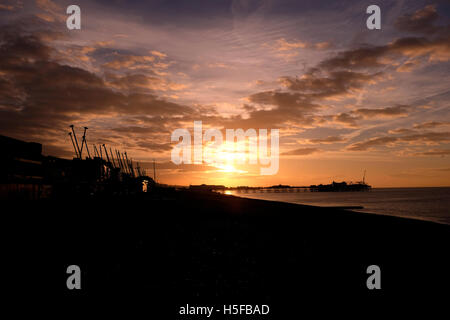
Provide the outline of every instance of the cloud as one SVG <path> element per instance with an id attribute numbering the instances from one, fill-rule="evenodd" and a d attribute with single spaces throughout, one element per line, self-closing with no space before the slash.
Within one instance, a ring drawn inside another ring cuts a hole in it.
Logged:
<path id="1" fill-rule="evenodd" d="M 159 152 L 168 151 L 172 149 L 172 145 L 169 143 L 159 143 L 146 140 L 148 141 L 140 141 L 136 143 L 137 147 L 142 149 L 144 151 L 152 151 Z"/>
<path id="2" fill-rule="evenodd" d="M 128 118 L 141 116 L 144 126 L 157 124 L 175 126 L 184 118 L 200 117 L 198 111 L 194 108 L 168 101 L 153 93 L 137 90 L 144 86 L 153 89 L 173 90 L 180 89 L 177 84 L 148 76 L 130 74 L 122 76 L 105 76 L 105 80 L 100 74 L 95 74 L 79 67 L 64 65 L 57 51 L 42 41 L 42 36 L 5 28 L 0 34 L 0 94 L 0 126 L 2 133 L 24 139 L 32 139 L 54 145 L 61 142 L 69 124 L 81 122 L 86 123 L 93 119 L 105 119 L 114 117 L 115 126 L 119 125 Z M 134 127 L 134 133 L 139 135 L 135 140 L 126 141 L 132 132 L 123 133 L 114 142 L 128 144 L 132 147 L 143 147 L 145 139 L 149 144 L 147 146 L 156 150 L 168 150 L 168 145 L 161 143 L 156 135 L 147 135 Z M 97 126 L 100 132 L 101 127 Z"/>
<path id="3" fill-rule="evenodd" d="M 379 118 L 392 118 L 403 117 L 407 116 L 411 107 L 406 105 L 397 105 L 397 106 L 381 108 L 375 108 L 371 109 L 367 108 L 360 108 L 347 112 L 340 113 L 333 116 L 325 116 L 324 119 L 326 121 L 331 119 L 331 121 L 349 127 L 355 128 L 360 127 L 358 123 L 360 120 L 367 119 L 371 120 Z"/>
<path id="4" fill-rule="evenodd" d="M 105 74 L 108 84 L 118 89 L 127 90 L 131 92 L 149 92 L 149 90 L 160 91 L 166 91 L 170 90 L 175 91 L 186 89 L 187 85 L 179 83 L 172 82 L 158 77 L 148 76 L 141 74 L 127 74 L 122 76 L 110 73 Z"/>
<path id="5" fill-rule="evenodd" d="M 434 38 L 414 37 L 399 38 L 385 45 L 367 46 L 343 51 L 318 63 L 315 67 L 310 68 L 300 77 L 285 76 L 280 78 L 280 82 L 289 92 L 282 92 L 273 90 L 253 94 L 248 98 L 250 102 L 276 106 L 271 110 L 255 110 L 249 114 L 251 118 L 258 116 L 260 120 L 267 120 L 272 116 L 276 125 L 298 120 L 300 124 L 313 123 L 322 118 L 325 122 L 330 119 L 334 122 L 350 127 L 357 128 L 359 120 L 379 118 L 394 118 L 407 116 L 411 110 L 409 106 L 401 104 L 382 108 L 361 108 L 347 112 L 342 112 L 332 116 L 325 116 L 313 118 L 313 114 L 324 108 L 318 101 L 323 100 L 338 100 L 359 95 L 365 86 L 372 85 L 389 78 L 385 66 L 396 66 L 397 72 L 409 72 L 420 66 L 427 57 L 429 62 L 436 61 L 446 61 L 450 59 L 450 32 L 438 32 Z M 405 17 L 398 22 L 398 26 L 413 28 L 412 24 L 406 21 L 416 21 L 413 27 L 432 25 L 435 21 L 434 7 L 427 7 L 411 16 Z M 289 41 L 284 38 L 279 38 L 275 47 L 278 52 L 289 53 L 298 49 L 312 47 L 305 41 Z M 285 117 L 284 121 L 273 113 L 279 112 Z M 376 68 L 383 68 L 383 73 Z"/>
<path id="6" fill-rule="evenodd" d="M 382 108 L 374 109 L 369 109 L 365 108 L 357 109 L 351 113 L 358 115 L 359 115 L 365 118 L 382 117 L 392 117 L 407 116 L 409 111 L 410 107 L 405 105 L 396 105 L 398 106 Z"/>
<path id="7" fill-rule="evenodd" d="M 397 135 L 399 134 L 408 135 L 406 134 L 413 135 L 418 133 L 421 131 L 431 130 L 433 129 L 450 126 L 450 122 L 432 121 L 427 121 L 425 122 L 419 123 L 415 123 L 412 128 L 402 128 L 392 129 L 388 131 L 389 134 L 393 134 Z"/>
<path id="8" fill-rule="evenodd" d="M 63 14 L 65 13 L 65 9 L 61 6 L 50 0 L 36 0 L 35 2 L 38 8 L 40 8 L 42 11 L 36 14 L 36 16 L 43 20 L 47 22 L 65 22 L 67 18 L 67 16 Z"/>
<path id="9" fill-rule="evenodd" d="M 167 57 L 167 54 L 154 50 L 153 50 L 149 52 L 151 53 L 151 54 L 160 58 L 161 59 L 163 59 Z"/>
<path id="10" fill-rule="evenodd" d="M 154 56 L 146 56 L 128 55 L 124 55 L 116 54 L 116 58 L 113 60 L 103 64 L 103 67 L 116 70 L 123 69 L 131 70 L 136 69 L 152 69 L 153 65 L 152 63 L 156 60 Z"/>
<path id="11" fill-rule="evenodd" d="M 386 45 L 376 46 L 368 46 L 341 52 L 335 56 L 325 60 L 320 63 L 318 67 L 328 70 L 344 69 L 349 70 L 366 69 L 382 67 L 392 65 L 395 58 L 423 58 L 428 57 L 428 61 L 448 61 L 450 58 L 450 34 L 447 32 L 446 34 L 430 39 L 419 37 L 400 38 Z"/>
<path id="12" fill-rule="evenodd" d="M 299 41 L 287 42 L 285 38 L 281 38 L 276 41 L 276 49 L 279 51 L 289 51 L 293 49 L 302 48 L 308 47 L 306 46 L 308 45 L 304 42 Z"/>
<path id="13" fill-rule="evenodd" d="M 399 54 L 404 57 L 414 58 L 423 57 L 427 57 L 429 61 L 448 61 L 450 58 L 450 34 L 446 34 L 446 35 L 432 39 L 418 38 L 405 38 L 399 39 L 388 45 L 388 53 Z"/>
<path id="14" fill-rule="evenodd" d="M 450 141 L 450 132 L 427 132 L 425 133 L 418 133 L 400 137 L 399 140 L 407 142 L 433 142 L 431 143 Z"/>
<path id="15" fill-rule="evenodd" d="M 430 122 L 425 122 L 417 124 L 416 125 L 415 123 L 413 127 L 416 129 L 431 129 L 443 126 L 449 126 L 450 124 L 450 122 L 428 121 Z"/>
<path id="16" fill-rule="evenodd" d="M 239 50 L 239 59 L 244 58 L 239 46 L 232 45 L 219 60 L 199 60 L 185 61 L 192 48 L 180 50 L 178 45 L 167 44 L 167 53 L 146 48 L 147 44 L 137 43 L 131 34 L 120 42 L 120 49 L 99 47 L 113 45 L 104 41 L 98 44 L 67 40 L 49 43 L 56 33 L 49 32 L 39 34 L 33 30 L 7 34 L 3 29 L 0 44 L 0 128 L 12 134 L 29 134 L 51 140 L 60 135 L 67 124 L 92 121 L 106 139 L 139 149 L 168 150 L 167 137 L 172 128 L 185 127 L 200 119 L 206 124 L 222 128 L 280 128 L 295 134 L 304 128 L 332 122 L 355 128 L 370 119 L 404 117 L 413 109 L 407 106 L 394 104 L 387 107 L 365 108 L 342 109 L 356 102 L 339 100 L 349 98 L 356 99 L 364 95 L 367 87 L 386 80 L 393 69 L 409 71 L 420 65 L 427 59 L 434 61 L 445 61 L 448 50 L 448 38 L 442 30 L 428 34 L 429 38 L 413 37 L 398 39 L 384 45 L 358 47 L 343 51 L 324 60 L 317 60 L 327 52 L 315 53 L 300 49 L 325 49 L 331 46 L 329 42 L 310 43 L 286 36 L 273 36 L 277 45 L 275 52 L 288 54 L 305 51 L 305 61 L 320 61 L 297 77 L 290 65 L 283 64 L 282 68 L 275 64 L 271 70 L 290 76 L 280 77 L 281 84 L 267 78 L 265 68 L 262 74 L 246 68 L 239 72 L 247 84 L 249 75 L 265 81 L 265 86 L 249 93 L 249 87 L 233 89 L 234 106 L 239 98 L 246 97 L 245 105 L 241 107 L 242 113 L 225 117 L 217 111 L 212 99 L 208 102 L 210 107 L 196 106 L 194 95 L 182 103 L 172 102 L 164 98 L 186 88 L 186 84 L 170 81 L 163 72 L 189 71 L 197 62 L 203 66 L 188 79 L 195 84 L 208 80 L 203 73 L 211 73 L 207 62 L 220 61 L 223 65 L 213 65 L 217 68 L 224 67 L 236 60 L 230 55 Z M 435 143 L 439 137 L 412 136 L 418 132 L 397 132 L 392 143 Z M 310 143 L 324 144 L 347 141 L 339 136 L 329 136 L 324 138 L 310 139 Z M 175 71 L 167 56 L 179 57 Z M 368 146 L 359 146 L 367 150 L 384 144 L 372 141 Z M 218 92 L 203 92 L 206 100 Z M 158 40 L 153 48 L 164 49 L 159 45 L 167 42 Z M 251 62 L 256 57 L 266 59 L 253 51 Z M 185 98 L 182 92 L 178 94 L 181 102 Z M 297 153 L 309 152 L 305 149 L 297 149 Z M 67 59 L 68 54 L 73 57 L 73 62 Z M 433 17 L 429 25 L 436 24 Z M 307 54 L 316 55 L 312 60 Z M 333 100 L 329 105 L 326 100 Z"/>
<path id="17" fill-rule="evenodd" d="M 310 144 L 311 143 L 324 144 L 330 144 L 338 142 L 342 142 L 346 141 L 343 137 L 339 136 L 329 136 L 325 138 L 311 139 L 309 139 Z"/>
<path id="18" fill-rule="evenodd" d="M 17 8 L 14 4 L 10 3 L 8 4 L 0 4 L 0 10 L 13 11 Z"/>
<path id="19" fill-rule="evenodd" d="M 314 43 L 306 42 L 298 40 L 287 40 L 284 38 L 280 38 L 274 42 L 270 44 L 266 43 L 262 46 L 268 47 L 274 52 L 276 56 L 286 60 L 287 61 L 291 60 L 299 55 L 299 49 L 303 49 L 322 50 L 328 49 L 332 47 L 331 43 L 326 41 Z"/>
<path id="20" fill-rule="evenodd" d="M 317 148 L 300 148 L 298 149 L 297 149 L 282 153 L 281 155 L 291 155 L 295 156 L 302 155 L 308 155 L 319 152 L 321 150 Z"/>
<path id="21" fill-rule="evenodd" d="M 420 33 L 431 34 L 435 33 L 439 29 L 433 24 L 438 21 L 439 16 L 435 7 L 435 5 L 427 5 L 427 6 L 414 12 L 413 14 L 406 14 L 400 17 L 396 20 L 395 25 L 399 30 L 404 31 L 416 33 Z"/>
<path id="22" fill-rule="evenodd" d="M 450 155 L 450 149 L 435 149 L 433 150 L 432 150 L 424 152 L 416 153 L 416 155 L 429 156 L 443 156 Z"/>
<path id="23" fill-rule="evenodd" d="M 154 133 L 162 133 L 164 132 L 169 133 L 170 131 L 165 128 L 160 122 L 161 118 L 157 118 L 151 126 L 135 126 L 137 125 L 116 127 L 109 129 L 113 132 L 115 132 L 121 134 L 139 134 L 148 135 Z M 160 125 L 157 124 L 159 123 Z"/>
<path id="24" fill-rule="evenodd" d="M 317 70 L 313 70 L 303 75 L 301 78 L 285 77 L 281 78 L 280 80 L 284 86 L 293 91 L 298 91 L 303 93 L 306 97 L 313 98 L 329 98 L 331 97 L 347 95 L 367 84 L 375 83 L 381 79 L 382 73 L 368 74 L 346 71 L 339 71 L 331 72 L 327 75 L 322 75 Z"/>
<path id="25" fill-rule="evenodd" d="M 353 151 L 365 151 L 377 146 L 385 146 L 394 142 L 398 141 L 398 138 L 394 137 L 379 137 L 377 138 L 372 138 L 368 140 L 361 142 L 356 143 L 347 148 L 348 150 Z"/>
<path id="26" fill-rule="evenodd" d="M 166 161 L 157 163 L 157 171 L 165 171 L 170 172 L 176 174 L 191 172 L 209 172 L 207 171 L 217 172 L 217 168 L 203 164 L 184 164 L 184 163 L 177 165 L 170 161 Z M 142 167 L 148 169 L 151 173 L 153 169 L 153 162 L 141 162 Z"/>
<path id="27" fill-rule="evenodd" d="M 210 63 L 206 65 L 210 68 L 217 68 L 228 69 L 232 68 L 231 66 L 221 62 L 217 62 L 213 63 Z"/>
<path id="28" fill-rule="evenodd" d="M 420 66 L 420 60 L 418 59 L 410 59 L 397 68 L 396 69 L 397 72 L 410 72 L 416 69 Z"/>
<path id="29" fill-rule="evenodd" d="M 339 113 L 335 115 L 317 115 L 321 110 L 325 109 L 322 100 L 331 100 L 336 101 L 359 96 L 365 87 L 390 79 L 389 71 L 386 67 L 396 66 L 397 72 L 411 71 L 421 65 L 427 57 L 429 61 L 447 61 L 450 57 L 450 34 L 441 31 L 433 38 L 414 37 L 400 38 L 384 45 L 362 47 L 343 51 L 318 63 L 315 67 L 311 67 L 300 77 L 287 76 L 281 77 L 279 81 L 287 92 L 280 90 L 270 90 L 251 94 L 247 99 L 250 103 L 245 107 L 248 117 L 244 122 L 242 118 L 235 119 L 237 123 L 258 124 L 265 126 L 269 123 L 278 126 L 295 123 L 300 126 L 324 123 L 330 121 L 350 127 L 355 128 L 359 126 L 359 121 L 369 119 L 406 117 L 412 108 L 402 104 L 380 108 L 359 108 L 351 111 Z M 295 40 L 289 41 L 281 37 L 274 48 L 279 52 L 289 54 L 299 49 L 311 47 L 307 42 Z"/>
<path id="30" fill-rule="evenodd" d="M 419 144 L 434 144 L 440 142 L 446 142 L 450 141 L 450 132 L 427 132 L 425 133 L 416 133 L 408 135 L 400 136 L 389 136 L 372 138 L 367 140 L 355 143 L 347 148 L 348 150 L 353 151 L 366 151 L 378 146 L 384 146 L 391 145 L 397 142 L 405 142 Z"/>
<path id="31" fill-rule="evenodd" d="M 362 117 L 357 116 L 356 117 L 351 115 L 350 113 L 341 113 L 334 116 L 332 117 L 333 121 L 344 125 L 350 127 L 358 127 L 357 119 L 358 120 L 362 119 L 360 118 Z"/>
<path id="32" fill-rule="evenodd" d="M 276 43 L 273 47 L 278 51 L 290 51 L 301 48 L 313 49 L 317 49 L 321 50 L 326 49 L 331 47 L 331 43 L 329 42 L 325 42 L 311 43 L 295 40 L 294 40 L 290 42 L 285 39 L 286 38 L 281 38 L 276 41 Z"/>
<path id="33" fill-rule="evenodd" d="M 320 106 L 311 102 L 309 98 L 299 93 L 284 92 L 276 91 L 266 91 L 253 94 L 248 97 L 248 102 L 265 107 L 270 107 L 269 111 L 266 109 L 246 108 L 250 110 L 248 119 L 242 119 L 237 123 L 245 126 L 243 127 L 257 127 L 268 128 L 291 122 L 296 122 L 299 124 L 311 124 L 314 120 L 311 115 L 316 111 L 320 109 Z M 232 120 L 235 122 L 236 118 Z"/>
<path id="34" fill-rule="evenodd" d="M 392 129 L 387 132 L 390 134 L 406 134 L 415 133 L 416 131 L 412 129 L 406 128 L 395 128 L 397 129 Z"/>
<path id="35" fill-rule="evenodd" d="M 388 46 L 374 46 L 370 47 L 366 47 L 349 50 L 338 53 L 337 55 L 331 58 L 324 60 L 318 66 L 327 70 L 334 70 L 339 68 L 348 69 L 354 69 L 369 68 L 380 67 L 384 65 L 380 60 L 380 58 L 388 53 Z"/>

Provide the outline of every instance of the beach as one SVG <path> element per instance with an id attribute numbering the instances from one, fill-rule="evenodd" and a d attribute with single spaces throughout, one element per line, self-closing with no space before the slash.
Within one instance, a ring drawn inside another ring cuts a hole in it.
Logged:
<path id="1" fill-rule="evenodd" d="M 51 299 L 83 302 L 112 297 L 127 300 L 142 301 L 163 313 L 176 312 L 179 305 L 190 303 L 208 303 L 212 304 L 241 303 L 269 304 L 274 313 L 294 314 L 299 302 L 306 307 L 315 301 L 339 301 L 347 299 L 372 301 L 396 299 L 400 296 L 426 297 L 438 293 L 450 284 L 448 272 L 450 265 L 447 259 L 450 236 L 450 226 L 423 221 L 270 201 L 248 199 L 205 192 L 176 191 L 168 189 L 157 193 L 115 198 L 81 200 L 24 202 L 15 204 L 15 214 L 8 217 L 8 264 L 14 291 Z M 82 290 L 69 291 L 66 287 L 66 267 L 73 264 L 80 266 L 82 273 Z M 378 265 L 381 270 L 381 290 L 368 290 L 366 268 L 371 265 Z M 32 287 L 25 276 L 31 268 L 35 274 Z"/>

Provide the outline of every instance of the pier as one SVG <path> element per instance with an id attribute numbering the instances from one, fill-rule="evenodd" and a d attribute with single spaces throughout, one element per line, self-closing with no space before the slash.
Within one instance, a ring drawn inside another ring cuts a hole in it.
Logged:
<path id="1" fill-rule="evenodd" d="M 225 189 L 228 191 L 235 191 L 238 193 L 245 193 L 243 194 L 252 193 L 292 193 L 307 192 L 311 192 L 311 188 L 308 186 L 285 186 L 279 185 L 281 186 L 261 187 L 235 187 Z M 223 192 L 225 190 L 216 190 L 214 191 L 219 191 Z"/>

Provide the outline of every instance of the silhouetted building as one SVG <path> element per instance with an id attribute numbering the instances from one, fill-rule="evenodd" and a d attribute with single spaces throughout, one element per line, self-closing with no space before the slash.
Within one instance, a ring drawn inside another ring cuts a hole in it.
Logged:
<path id="1" fill-rule="evenodd" d="M 115 166 L 110 162 L 98 157 L 82 159 L 76 158 L 71 160 L 42 155 L 42 145 L 38 143 L 27 142 L 0 135 L 0 146 L 2 153 L 0 160 L 0 199 L 37 199 L 49 197 L 74 196 L 90 196 L 100 194 L 108 195 L 137 193 L 150 191 L 155 185 L 154 180 L 146 175 L 136 174 L 130 164 L 126 169 Z"/>
<path id="2" fill-rule="evenodd" d="M 5 199 L 17 198 L 24 199 L 35 199 L 40 198 L 44 189 L 43 185 L 44 179 L 43 159 L 42 154 L 42 145 L 38 143 L 26 142 L 0 135 L 0 149 L 2 150 L 0 160 L 0 198 Z"/>

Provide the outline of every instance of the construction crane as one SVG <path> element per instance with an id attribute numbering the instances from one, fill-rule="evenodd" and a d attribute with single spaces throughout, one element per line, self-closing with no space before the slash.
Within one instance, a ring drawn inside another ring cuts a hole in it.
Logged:
<path id="1" fill-rule="evenodd" d="M 80 151 L 80 158 L 82 158 L 82 154 L 84 145 L 85 143 L 87 148 L 86 136 L 86 132 L 88 128 L 86 127 L 84 127 L 84 131 L 82 139 L 82 145 Z"/>
<path id="2" fill-rule="evenodd" d="M 118 152 L 115 148 L 114 152 L 115 152 L 117 162 L 118 168 L 122 169 L 122 167 L 119 156 Z"/>
<path id="3" fill-rule="evenodd" d="M 137 176 L 136 175 L 135 170 L 133 167 L 133 161 L 134 160 L 130 159 L 130 165 L 132 172 L 133 177 Z"/>
<path id="4" fill-rule="evenodd" d="M 130 174 L 134 177 L 134 172 L 132 166 L 132 165 L 128 159 L 127 154 L 127 152 L 124 152 L 125 158 L 126 163 Z"/>
<path id="5" fill-rule="evenodd" d="M 99 151 L 100 158 L 103 160 L 103 154 L 102 149 L 100 144 L 98 149 Z"/>
<path id="6" fill-rule="evenodd" d="M 117 150 L 116 149 L 117 158 L 119 165 L 120 169 L 125 171 L 125 168 L 123 163 L 122 160 L 120 152 Z"/>
<path id="7" fill-rule="evenodd" d="M 96 158 L 100 157 L 100 155 L 95 144 L 93 144 L 94 153 L 94 157 L 98 157 Z"/>
<path id="8" fill-rule="evenodd" d="M 117 168 L 117 167 L 114 160 L 114 156 L 111 148 L 110 147 L 110 151 L 112 162 L 114 167 Z"/>
<path id="9" fill-rule="evenodd" d="M 83 144 L 86 145 L 86 150 L 88 157 L 88 159 L 92 159 L 91 158 L 87 142 L 86 136 L 86 132 L 88 128 L 86 127 L 84 127 L 84 132 L 82 140 L 82 145 L 81 152 L 83 149 Z M 81 159 L 81 155 L 80 153 L 80 157 Z"/>
<path id="10" fill-rule="evenodd" d="M 86 147 L 86 151 L 89 159 L 91 158 L 86 138 L 86 132 L 88 128 L 89 127 L 84 127 L 84 132 L 82 137 L 82 141 L 81 148 L 80 147 L 78 143 L 78 142 L 74 128 L 74 125 L 70 125 L 72 132 L 69 132 L 69 136 L 71 137 L 72 142 L 76 155 L 78 159 L 82 159 L 82 153 L 85 145 Z"/>
<path id="11" fill-rule="evenodd" d="M 79 157 L 78 151 L 76 147 L 75 142 L 74 140 L 71 132 L 69 132 L 69 135 L 71 139 L 76 155 L 76 158 L 80 158 Z"/>
<path id="12" fill-rule="evenodd" d="M 85 142 L 86 146 L 86 150 L 88 155 L 88 157 L 90 160 L 91 158 L 88 146 L 87 141 Z"/>
<path id="13" fill-rule="evenodd" d="M 105 146 L 105 144 L 102 144 L 104 150 L 107 160 L 108 163 L 111 163 L 107 150 Z"/>
<path id="14" fill-rule="evenodd" d="M 76 135 L 75 131 L 74 130 L 74 125 L 70 125 L 70 129 L 71 128 L 74 140 L 75 140 L 76 150 L 78 150 L 77 155 L 80 160 L 81 158 L 81 150 L 80 150 Z"/>
<path id="15" fill-rule="evenodd" d="M 121 159 L 123 166 L 123 167 L 126 173 L 130 173 L 129 170 L 129 169 L 125 160 L 125 157 L 123 153 L 121 155 L 122 158 Z"/>
<path id="16" fill-rule="evenodd" d="M 142 174 L 140 168 L 141 170 L 139 162 L 137 162 L 136 167 L 136 169 L 138 173 L 139 177 L 142 177 Z"/>

